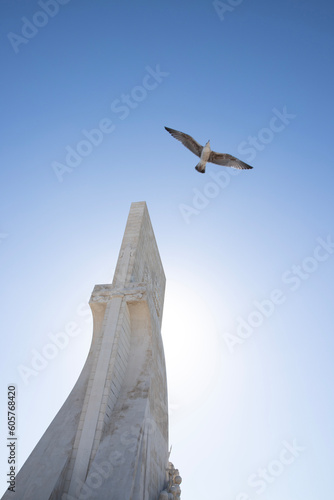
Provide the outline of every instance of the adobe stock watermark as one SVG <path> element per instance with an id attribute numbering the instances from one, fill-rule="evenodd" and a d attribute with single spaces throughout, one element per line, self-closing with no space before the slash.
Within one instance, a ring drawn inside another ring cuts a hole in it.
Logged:
<path id="1" fill-rule="evenodd" d="M 298 457 L 306 450 L 306 446 L 300 446 L 294 438 L 291 442 L 283 441 L 283 446 L 276 459 L 271 460 L 265 467 L 261 467 L 254 473 L 249 476 L 247 480 L 247 484 L 252 490 L 250 494 L 246 492 L 241 492 L 236 495 L 235 500 L 252 500 L 254 497 L 253 493 L 260 495 L 266 491 L 268 487 L 274 483 L 285 471 L 289 466 L 293 464 Z"/>
<path id="2" fill-rule="evenodd" d="M 190 223 L 190 218 L 195 215 L 199 215 L 210 203 L 214 199 L 229 185 L 232 177 L 239 175 L 242 171 L 230 168 L 228 171 L 222 170 L 217 172 L 209 171 L 208 174 L 212 181 L 206 183 L 202 190 L 195 188 L 192 189 L 193 195 L 191 205 L 181 203 L 178 207 L 184 221 L 188 224 Z"/>
<path id="3" fill-rule="evenodd" d="M 62 351 L 68 346 L 72 339 L 82 333 L 82 329 L 78 323 L 78 319 L 67 322 L 62 331 L 54 333 L 50 332 L 47 336 L 49 341 L 43 345 L 43 347 L 38 350 L 35 348 L 31 350 L 31 358 L 28 365 L 21 364 L 16 367 L 20 376 L 25 385 L 29 385 L 30 379 L 38 376 L 40 372 L 44 371 L 49 365 L 58 355 Z M 92 316 L 90 308 L 87 303 L 80 303 L 76 309 L 76 315 L 86 323 L 90 323 L 92 320 Z"/>
<path id="4" fill-rule="evenodd" d="M 63 162 L 53 161 L 51 166 L 59 182 L 63 182 L 64 175 L 72 172 L 82 163 L 83 159 L 87 157 L 98 147 L 102 144 L 105 136 L 109 135 L 116 130 L 116 126 L 113 120 L 107 117 L 100 120 L 96 127 L 90 130 L 84 129 L 80 131 L 83 137 L 75 146 L 67 145 L 65 148 L 65 158 Z M 120 98 L 113 100 L 110 107 L 113 114 L 121 121 L 125 120 L 130 114 L 136 108 L 148 97 L 149 93 L 156 89 L 170 73 L 161 70 L 159 64 L 154 68 L 147 66 L 145 68 L 146 72 L 140 85 L 134 86 L 129 93 L 120 95 Z"/>
<path id="5" fill-rule="evenodd" d="M 240 174 L 243 170 L 237 170 L 229 167 L 226 171 L 222 170 L 217 173 L 210 171 L 208 174 L 212 181 L 207 182 L 201 190 L 193 188 L 193 193 L 191 205 L 182 203 L 178 207 L 184 221 L 189 224 L 192 217 L 201 213 L 210 203 L 214 199 L 218 197 L 221 193 L 230 183 L 232 177 Z M 239 143 L 237 148 L 238 154 L 245 158 L 244 161 L 251 162 L 256 158 L 258 152 L 263 151 L 267 145 L 273 141 L 276 134 L 281 133 L 297 115 L 287 112 L 287 106 L 283 106 L 282 112 L 275 108 L 272 109 L 272 116 L 267 127 L 261 128 L 256 136 L 251 136 Z"/>
<path id="6" fill-rule="evenodd" d="M 7 240 L 8 234 L 6 233 L 0 233 L 0 245 L 6 238 Z"/>
<path id="7" fill-rule="evenodd" d="M 238 147 L 238 153 L 242 155 L 248 155 L 246 158 L 247 163 L 253 161 L 256 157 L 258 151 L 263 151 L 267 145 L 273 141 L 275 134 L 280 133 L 289 125 L 292 120 L 296 118 L 295 114 L 288 113 L 286 105 L 281 113 L 276 107 L 272 109 L 273 116 L 271 118 L 269 122 L 269 126 L 261 128 L 256 136 L 249 136 L 246 140 L 241 142 Z"/>
<path id="8" fill-rule="evenodd" d="M 234 333 L 227 332 L 223 333 L 223 338 L 230 353 L 234 354 L 236 346 L 244 344 L 263 323 L 274 314 L 278 306 L 282 305 L 287 300 L 288 294 L 281 288 L 275 288 L 264 299 L 253 302 L 254 307 L 245 317 L 239 316 L 236 319 L 236 325 Z M 298 290 L 303 282 L 307 281 L 318 269 L 321 263 L 325 262 L 334 254 L 334 242 L 329 234 L 326 239 L 319 237 L 316 239 L 317 243 L 311 255 L 304 258 L 301 263 L 292 265 L 291 268 L 282 273 L 281 280 L 283 284 L 287 286 L 289 292 L 294 292 Z"/>
<path id="9" fill-rule="evenodd" d="M 243 3 L 243 0 L 226 0 L 226 2 L 225 2 L 218 0 L 213 0 L 212 4 L 220 20 L 223 21 L 225 18 L 226 13 L 229 13 L 234 11 L 236 7 Z"/>
<path id="10" fill-rule="evenodd" d="M 20 46 L 23 44 L 25 45 L 38 34 L 39 30 L 47 25 L 50 19 L 55 17 L 59 13 L 60 6 L 68 4 L 70 0 L 40 0 L 37 2 L 41 10 L 36 11 L 33 15 L 31 19 L 24 17 L 20 18 L 22 22 L 21 33 L 19 34 L 10 31 L 7 36 L 15 53 L 18 54 Z"/>

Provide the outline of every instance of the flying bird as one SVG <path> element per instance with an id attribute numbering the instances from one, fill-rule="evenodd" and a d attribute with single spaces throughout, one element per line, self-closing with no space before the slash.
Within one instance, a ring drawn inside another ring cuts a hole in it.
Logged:
<path id="1" fill-rule="evenodd" d="M 201 145 L 189 135 L 173 129 L 166 127 L 165 128 L 172 136 L 180 141 L 186 147 L 197 156 L 200 157 L 200 162 L 195 167 L 196 170 L 201 173 L 205 173 L 206 166 L 207 162 L 239 169 L 252 169 L 253 167 L 243 162 L 237 158 L 229 154 L 218 153 L 210 149 L 210 139 L 203 148 Z"/>

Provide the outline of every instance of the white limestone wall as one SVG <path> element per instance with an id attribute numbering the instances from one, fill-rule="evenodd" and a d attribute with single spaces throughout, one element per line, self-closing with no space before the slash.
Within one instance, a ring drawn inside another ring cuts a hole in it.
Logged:
<path id="1" fill-rule="evenodd" d="M 77 382 L 67 399 L 19 472 L 16 478 L 16 484 L 15 493 L 7 491 L 1 499 L 6 500 L 54 500 L 58 498 L 57 491 L 62 489 L 64 476 L 68 464 L 76 433 L 82 408 L 82 402 L 84 398 L 88 383 L 89 376 L 91 369 L 91 357 L 89 357 Z"/>
<path id="2" fill-rule="evenodd" d="M 156 354 L 161 348 L 159 337 L 152 325 L 147 302 L 128 303 L 131 321 L 131 342 L 128 367 L 109 425 L 105 428 L 99 448 L 91 465 L 90 471 L 82 488 L 80 499 L 107 498 L 114 500 L 156 500 L 165 485 L 166 477 L 165 469 L 168 457 L 167 391 L 164 360 Z"/>
<path id="3" fill-rule="evenodd" d="M 130 321 L 126 302 L 120 297 L 114 297 L 107 303 L 106 307 L 101 309 L 98 305 L 96 312 L 92 303 L 95 323 L 101 325 L 99 335 L 96 339 L 96 347 L 92 367 L 71 457 L 67 471 L 67 475 L 63 491 L 67 493 L 69 497 L 77 498 L 80 484 L 84 482 L 88 472 L 90 464 L 98 449 L 104 427 L 109 421 L 121 387 L 127 367 L 130 342 Z M 98 317 L 103 313 L 103 320 Z"/>
<path id="4" fill-rule="evenodd" d="M 86 363 L 75 387 L 17 476 L 16 493 L 6 492 L 2 500 L 84 500 L 92 498 L 100 500 L 155 500 L 165 486 L 166 478 L 165 470 L 168 459 L 168 421 L 166 372 L 163 348 L 160 330 L 165 286 L 165 277 L 146 205 L 142 202 L 132 204 L 119 256 L 114 279 L 112 285 L 95 285 L 90 302 L 94 320 L 94 329 L 91 349 Z"/>

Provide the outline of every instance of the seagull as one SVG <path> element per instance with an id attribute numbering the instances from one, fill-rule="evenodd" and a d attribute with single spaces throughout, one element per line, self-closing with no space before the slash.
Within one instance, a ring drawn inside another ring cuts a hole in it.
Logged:
<path id="1" fill-rule="evenodd" d="M 252 169 L 253 167 L 243 162 L 237 158 L 229 154 L 218 153 L 210 149 L 210 139 L 203 148 L 201 145 L 189 135 L 179 131 L 166 127 L 164 128 L 175 138 L 182 142 L 182 144 L 197 156 L 200 157 L 200 162 L 195 167 L 196 170 L 201 173 L 205 173 L 206 166 L 207 162 L 239 169 Z"/>

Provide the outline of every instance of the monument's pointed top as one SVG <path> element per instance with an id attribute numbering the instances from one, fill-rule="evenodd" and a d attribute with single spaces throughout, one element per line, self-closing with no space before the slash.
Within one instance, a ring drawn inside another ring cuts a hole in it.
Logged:
<path id="1" fill-rule="evenodd" d="M 129 283 L 138 282 L 150 282 L 159 283 L 159 285 L 164 291 L 165 283 L 165 277 L 157 245 L 145 200 L 140 202 L 132 202 L 120 251 L 113 282 L 115 286 L 123 286 Z"/>

